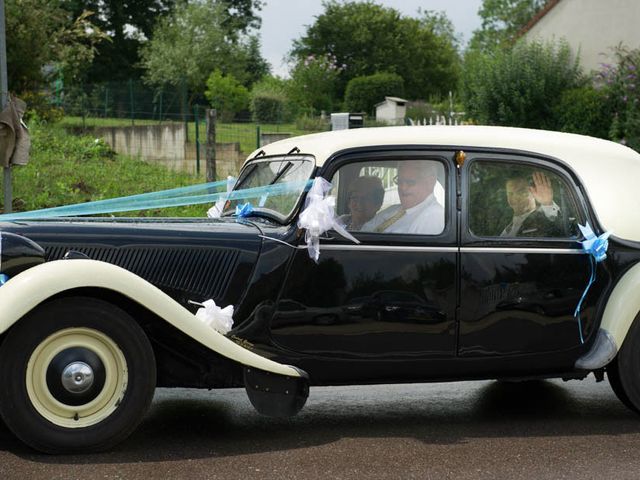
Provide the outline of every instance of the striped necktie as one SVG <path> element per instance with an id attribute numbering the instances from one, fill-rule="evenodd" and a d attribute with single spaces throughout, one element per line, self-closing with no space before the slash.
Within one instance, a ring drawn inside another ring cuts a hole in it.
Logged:
<path id="1" fill-rule="evenodd" d="M 400 208 L 396 213 L 375 228 L 374 231 L 378 233 L 384 232 L 386 229 L 395 223 L 406 214 L 406 209 Z"/>

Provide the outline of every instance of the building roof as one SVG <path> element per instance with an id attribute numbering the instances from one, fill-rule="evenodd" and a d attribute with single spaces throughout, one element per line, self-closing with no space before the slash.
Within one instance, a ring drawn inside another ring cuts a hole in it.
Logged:
<path id="1" fill-rule="evenodd" d="M 406 103 L 409 101 L 398 97 L 389 96 L 385 96 L 385 100 L 375 105 L 376 107 L 380 105 L 384 104 L 390 101 L 396 103 Z"/>
<path id="2" fill-rule="evenodd" d="M 562 0 L 548 0 L 544 7 L 518 32 L 517 37 L 521 37 L 527 33 L 530 30 Z"/>

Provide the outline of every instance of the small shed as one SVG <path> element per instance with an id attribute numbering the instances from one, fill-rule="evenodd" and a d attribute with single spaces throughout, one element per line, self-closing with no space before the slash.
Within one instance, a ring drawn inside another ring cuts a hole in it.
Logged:
<path id="1" fill-rule="evenodd" d="M 406 113 L 406 106 L 407 100 L 397 97 L 386 96 L 384 101 L 376 104 L 376 120 L 382 122 L 392 125 L 400 125 L 404 124 Z"/>

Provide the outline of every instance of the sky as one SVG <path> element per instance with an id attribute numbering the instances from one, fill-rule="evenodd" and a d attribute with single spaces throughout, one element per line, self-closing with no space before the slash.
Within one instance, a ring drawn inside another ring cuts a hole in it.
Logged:
<path id="1" fill-rule="evenodd" d="M 281 76 L 288 76 L 288 68 L 284 60 L 292 45 L 293 40 L 300 38 L 306 32 L 306 26 L 313 24 L 316 16 L 320 15 L 323 11 L 321 0 L 265 0 L 266 4 L 260 13 L 262 20 L 262 27 L 260 31 L 263 57 L 272 65 L 272 73 Z M 444 11 L 453 24 L 464 45 L 470 39 L 472 31 L 480 27 L 480 19 L 477 13 L 483 0 L 375 0 L 375 3 L 394 8 L 407 16 L 417 16 L 418 9 L 427 10 Z"/>

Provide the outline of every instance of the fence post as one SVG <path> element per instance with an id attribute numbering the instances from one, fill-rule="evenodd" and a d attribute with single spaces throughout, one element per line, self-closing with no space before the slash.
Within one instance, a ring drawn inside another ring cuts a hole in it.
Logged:
<path id="1" fill-rule="evenodd" d="M 261 135 L 261 129 L 260 125 L 256 125 L 256 149 L 258 149 L 261 147 L 261 143 L 260 139 Z"/>
<path id="2" fill-rule="evenodd" d="M 108 112 L 109 92 L 109 85 L 107 82 L 105 85 L 105 98 L 104 117 L 107 118 L 108 118 Z"/>
<path id="3" fill-rule="evenodd" d="M 207 133 L 206 142 L 206 181 L 211 182 L 216 180 L 216 119 L 217 117 L 215 109 L 206 109 L 206 135 Z"/>
<path id="4" fill-rule="evenodd" d="M 195 132 L 196 157 L 196 174 L 199 175 L 200 173 L 200 151 L 199 128 L 198 105 L 196 104 L 194 107 Z"/>
<path id="5" fill-rule="evenodd" d="M 134 124 L 134 100 L 133 85 L 133 81 L 130 77 L 129 82 L 130 102 L 130 107 L 131 121 L 132 127 Z"/>
<path id="6" fill-rule="evenodd" d="M 189 142 L 189 134 L 188 115 L 189 111 L 188 110 L 187 87 L 186 81 L 184 76 L 181 81 L 181 86 L 182 106 L 181 110 L 182 110 L 183 121 L 185 126 L 186 137 L 186 141 Z"/>
<path id="7" fill-rule="evenodd" d="M 163 87 L 160 88 L 159 105 L 159 115 L 158 119 L 161 124 L 162 122 L 162 117 L 163 99 Z"/>

